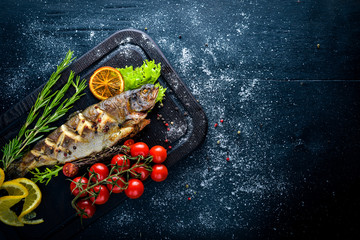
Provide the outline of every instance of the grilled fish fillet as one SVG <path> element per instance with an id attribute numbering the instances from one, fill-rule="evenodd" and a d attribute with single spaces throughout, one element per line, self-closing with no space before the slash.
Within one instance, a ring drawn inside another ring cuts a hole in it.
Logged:
<path id="1" fill-rule="evenodd" d="M 158 91 L 158 88 L 151 84 L 147 84 L 138 89 L 127 91 L 88 107 L 82 112 L 77 114 L 50 134 L 44 139 L 39 141 L 19 162 L 13 164 L 11 167 L 12 176 L 24 176 L 28 171 L 38 167 L 65 163 L 80 159 L 103 150 L 114 145 L 122 139 L 127 137 L 131 137 L 141 130 L 151 122 L 145 118 L 149 110 L 154 107 Z"/>

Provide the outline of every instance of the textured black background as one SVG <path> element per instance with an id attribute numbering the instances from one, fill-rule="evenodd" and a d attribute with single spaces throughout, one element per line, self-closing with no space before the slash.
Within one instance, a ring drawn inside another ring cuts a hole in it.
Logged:
<path id="1" fill-rule="evenodd" d="M 360 2 L 355 0 L 343 1 L 322 0 L 312 1 L 253 0 L 249 1 L 19 1 L 2 1 L 0 20 L 0 108 L 3 112 L 45 82 L 67 50 L 72 48 L 79 57 L 116 31 L 125 28 L 144 30 L 157 42 L 164 54 L 205 110 L 209 121 L 209 131 L 205 143 L 191 155 L 172 167 L 167 181 L 160 184 L 149 184 L 141 199 L 127 201 L 78 235 L 76 239 L 86 239 L 93 235 L 103 239 L 113 238 L 174 239 L 256 239 L 303 238 L 318 239 L 322 237 L 345 239 L 353 235 L 359 235 L 360 223 L 358 219 L 360 207 L 359 189 L 360 185 L 359 111 L 360 69 Z M 223 117 L 224 123 L 213 127 Z"/>

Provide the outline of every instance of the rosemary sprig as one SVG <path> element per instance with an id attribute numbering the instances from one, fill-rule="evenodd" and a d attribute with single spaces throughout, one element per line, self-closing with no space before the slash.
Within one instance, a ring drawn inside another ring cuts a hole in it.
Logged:
<path id="1" fill-rule="evenodd" d="M 56 127 L 49 127 L 49 125 L 63 116 L 83 94 L 81 93 L 86 87 L 86 80 L 82 80 L 80 83 L 80 77 L 77 77 L 74 83 L 74 74 L 71 70 L 67 83 L 59 90 L 52 93 L 51 89 L 59 79 L 63 70 L 68 67 L 73 60 L 72 56 L 73 52 L 69 51 L 66 55 L 65 59 L 58 65 L 56 70 L 52 75 L 39 94 L 35 103 L 31 109 L 25 123 L 20 130 L 17 136 L 2 148 L 3 155 L 1 161 L 4 171 L 8 168 L 13 161 L 20 158 L 24 153 L 25 148 L 31 144 L 41 139 L 44 135 L 38 135 L 56 129 Z M 75 89 L 75 94 L 68 99 L 62 100 L 66 92 L 72 84 Z M 27 129 L 36 119 L 41 111 L 43 112 L 36 122 L 34 127 L 31 129 Z"/>
<path id="2" fill-rule="evenodd" d="M 57 177 L 60 170 L 61 171 L 63 168 L 63 166 L 61 166 L 55 165 L 53 169 L 46 168 L 44 172 L 42 172 L 37 168 L 35 168 L 35 171 L 30 171 L 34 176 L 34 177 L 30 179 L 35 182 L 45 183 L 46 186 L 52 178 L 53 177 Z"/>

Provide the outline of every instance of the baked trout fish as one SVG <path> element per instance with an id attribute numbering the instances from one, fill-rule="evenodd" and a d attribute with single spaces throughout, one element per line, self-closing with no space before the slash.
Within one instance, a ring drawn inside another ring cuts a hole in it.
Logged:
<path id="1" fill-rule="evenodd" d="M 50 134 L 44 139 L 39 141 L 21 160 L 13 164 L 10 168 L 11 175 L 20 177 L 25 175 L 28 171 L 38 167 L 59 164 L 64 164 L 68 162 L 77 161 L 92 154 L 100 152 L 109 147 L 113 146 L 121 140 L 128 137 L 132 137 L 150 123 L 150 120 L 145 119 L 149 110 L 154 107 L 156 98 L 158 93 L 158 88 L 151 84 L 147 84 L 138 89 L 127 91 L 90 106 L 80 113 L 78 113 Z"/>

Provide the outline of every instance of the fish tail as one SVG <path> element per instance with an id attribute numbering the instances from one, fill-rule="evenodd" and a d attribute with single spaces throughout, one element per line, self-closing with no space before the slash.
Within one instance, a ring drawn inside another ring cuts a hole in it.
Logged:
<path id="1" fill-rule="evenodd" d="M 28 171 L 26 168 L 21 169 L 20 166 L 21 161 L 16 161 L 18 162 L 12 162 L 14 163 L 10 164 L 8 168 L 7 167 L 6 175 L 8 179 L 14 179 L 20 177 L 24 177 Z"/>
<path id="2" fill-rule="evenodd" d="M 7 170 L 7 174 L 12 179 L 20 177 L 24 177 L 28 172 L 36 167 L 36 161 L 33 155 L 29 152 L 22 158 L 12 163 L 11 164 L 8 168 Z"/>

